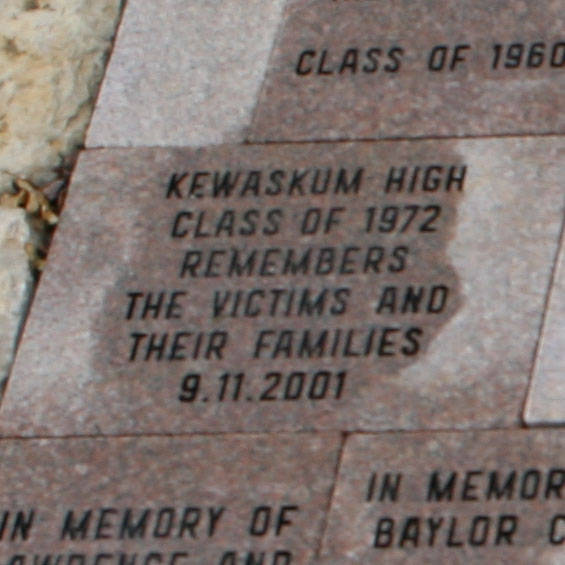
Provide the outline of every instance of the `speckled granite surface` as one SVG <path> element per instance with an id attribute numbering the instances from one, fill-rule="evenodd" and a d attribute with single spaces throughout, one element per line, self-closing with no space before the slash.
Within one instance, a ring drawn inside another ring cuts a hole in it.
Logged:
<path id="1" fill-rule="evenodd" d="M 47 435 L 242 431 L 436 429 L 518 425 L 559 239 L 562 216 L 565 142 L 557 138 L 523 139 L 224 147 L 204 149 L 111 149 L 85 152 L 75 173 L 70 195 L 0 413 L 0 431 L 6 434 Z"/>
<path id="2" fill-rule="evenodd" d="M 560 2 L 548 0 L 533 3 L 497 0 L 413 2 L 289 0 L 286 6 L 285 18 L 272 58 L 252 126 L 251 139 L 258 141 L 371 139 L 412 137 L 565 133 L 565 118 L 560 102 L 565 80 L 565 19 Z"/>

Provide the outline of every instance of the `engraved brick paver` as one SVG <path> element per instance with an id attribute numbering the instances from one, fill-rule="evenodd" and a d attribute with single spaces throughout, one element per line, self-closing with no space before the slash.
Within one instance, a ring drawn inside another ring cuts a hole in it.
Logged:
<path id="1" fill-rule="evenodd" d="M 225 147 L 195 150 L 139 149 L 91 151 L 82 156 L 0 414 L 3 434 L 93 434 L 224 431 L 359 430 L 484 427 L 517 424 L 524 398 L 562 223 L 564 142 L 560 138 Z"/>
<path id="2" fill-rule="evenodd" d="M 151 438 L 36 440 L 1 440 L 2 479 L 0 486 L 0 561 L 12 565 L 29 565 L 48 562 L 69 565 L 167 564 L 172 565 L 237 565 L 249 560 L 280 565 L 309 564 L 319 543 L 333 479 L 339 440 L 337 435 L 320 434 L 316 436 L 302 434 L 291 437 L 283 435 L 233 437 L 224 436 L 181 438 L 155 437 Z M 296 458 L 301 461 L 299 473 L 296 468 Z"/>

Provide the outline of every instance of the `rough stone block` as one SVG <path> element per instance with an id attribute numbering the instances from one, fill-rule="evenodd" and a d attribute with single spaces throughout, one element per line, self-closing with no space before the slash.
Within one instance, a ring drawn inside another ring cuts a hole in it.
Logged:
<path id="1" fill-rule="evenodd" d="M 55 171 L 74 159 L 78 148 L 83 144 L 85 134 L 120 13 L 121 0 L 3 0 L 0 18 L 0 192 L 10 189 L 15 174 L 41 185 L 52 181 L 60 174 Z"/>
<path id="2" fill-rule="evenodd" d="M 2 388 L 12 362 L 15 346 L 24 315 L 27 311 L 28 303 L 33 285 L 33 281 L 28 258 L 25 251 L 25 245 L 32 240 L 32 234 L 23 209 L 0 208 L 0 388 Z"/>

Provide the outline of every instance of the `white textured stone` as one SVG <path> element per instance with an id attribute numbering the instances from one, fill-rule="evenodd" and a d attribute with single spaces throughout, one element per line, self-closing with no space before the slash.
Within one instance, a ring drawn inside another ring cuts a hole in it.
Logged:
<path id="1" fill-rule="evenodd" d="M 0 170 L 24 177 L 39 185 L 53 180 L 56 175 L 53 169 L 61 165 L 82 144 L 92 108 L 120 11 L 121 0 L 2 0 L 0 16 Z M 6 190 L 11 184 L 12 178 L 3 173 L 0 177 L 0 190 Z"/>
<path id="2" fill-rule="evenodd" d="M 9 370 L 21 322 L 25 314 L 33 283 L 28 260 L 25 250 L 25 244 L 30 240 L 32 235 L 24 210 L 15 208 L 0 208 L 0 385 Z"/>
<path id="3" fill-rule="evenodd" d="M 190 146 L 243 141 L 260 90 L 284 4 L 284 0 L 200 0 L 189 2 L 185 0 L 129 0 L 87 139 L 87 147 L 173 145 Z"/>

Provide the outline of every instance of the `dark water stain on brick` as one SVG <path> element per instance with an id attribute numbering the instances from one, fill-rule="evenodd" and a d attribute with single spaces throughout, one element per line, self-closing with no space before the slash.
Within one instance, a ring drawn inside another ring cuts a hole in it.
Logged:
<path id="1" fill-rule="evenodd" d="M 100 393 L 120 390 L 131 402 L 131 418 L 159 421 L 158 427 L 187 428 L 183 415 L 189 408 L 194 420 L 188 426 L 255 427 L 265 413 L 279 412 L 281 426 L 289 425 L 287 411 L 301 410 L 314 415 L 330 406 L 337 411 L 345 385 L 350 402 L 368 386 L 378 395 L 380 386 L 404 368 L 418 362 L 462 304 L 459 280 L 446 251 L 455 232 L 458 206 L 464 194 L 468 170 L 448 144 L 370 144 L 364 143 L 265 147 L 222 147 L 218 149 L 148 151 L 143 160 L 123 162 L 110 158 L 108 182 L 122 185 L 123 235 L 111 233 L 115 225 L 99 236 L 110 245 L 111 238 L 124 248 L 125 261 L 115 283 L 108 288 L 103 309 L 94 321 L 93 334 L 100 337 L 93 360 L 100 378 Z M 234 375 L 244 374 L 243 391 L 232 390 Z M 213 423 L 218 410 L 226 416 Z M 201 376 L 186 380 L 188 373 Z"/>

